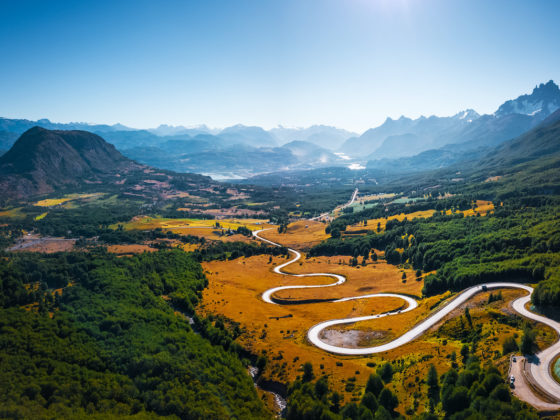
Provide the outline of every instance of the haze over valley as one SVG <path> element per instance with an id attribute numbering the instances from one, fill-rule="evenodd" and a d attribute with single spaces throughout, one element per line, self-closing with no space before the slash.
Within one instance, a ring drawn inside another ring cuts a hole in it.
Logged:
<path id="1" fill-rule="evenodd" d="M 535 127 L 560 108 L 560 89 L 552 80 L 535 87 L 532 92 L 506 101 L 491 115 L 479 115 L 476 111 L 469 109 L 450 117 L 424 116 L 414 119 L 403 116 L 396 120 L 389 118 L 380 126 L 365 131 L 361 135 L 333 127 L 316 125 L 306 128 L 290 128 L 278 127 L 267 131 L 262 128 L 237 125 L 221 129 L 211 129 L 204 125 L 193 128 L 163 125 L 153 129 L 140 130 L 117 124 L 111 126 L 80 123 L 59 124 L 46 119 L 35 121 L 0 118 L 0 150 L 7 150 L 19 135 L 34 125 L 49 129 L 84 130 L 96 133 L 112 144 L 126 156 L 141 163 L 175 171 L 201 173 L 217 179 L 240 179 L 272 172 L 341 166 L 353 169 L 376 169 L 395 172 L 445 167 L 458 161 L 469 151 L 481 156 L 492 148 Z"/>

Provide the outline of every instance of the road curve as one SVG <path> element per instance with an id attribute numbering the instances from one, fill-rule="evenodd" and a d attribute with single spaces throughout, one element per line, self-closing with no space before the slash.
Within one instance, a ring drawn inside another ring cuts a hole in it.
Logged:
<path id="1" fill-rule="evenodd" d="M 409 296 L 389 293 L 380 293 L 342 298 L 330 302 L 339 302 L 358 299 L 386 297 L 394 297 L 401 298 L 407 303 L 407 307 L 401 310 L 381 314 L 325 321 L 315 325 L 308 331 L 307 337 L 312 344 L 328 352 L 344 355 L 364 355 L 389 351 L 412 341 L 434 326 L 449 314 L 477 294 L 485 290 L 501 288 L 513 288 L 525 290 L 528 294 L 512 302 L 513 309 L 519 314 L 529 319 L 546 324 L 552 328 L 560 335 L 560 323 L 530 311 L 525 307 L 531 298 L 534 288 L 522 284 L 506 282 L 497 282 L 477 285 L 466 289 L 436 312 L 393 341 L 378 346 L 362 348 L 345 348 L 328 344 L 320 339 L 320 332 L 326 328 L 336 325 L 347 324 L 394 315 L 415 309 L 418 305 L 416 301 Z M 554 380 L 551 374 L 551 364 L 560 352 L 560 340 L 538 354 L 534 357 L 539 363 L 531 363 L 531 373 L 537 383 L 548 393 L 558 397 L 560 403 L 560 384 Z M 287 262 L 275 267 L 273 271 L 278 274 L 296 277 L 309 277 L 318 276 L 335 278 L 335 282 L 324 285 L 302 285 L 282 286 L 269 289 L 262 294 L 262 298 L 265 302 L 275 304 L 272 297 L 274 293 L 281 290 L 307 288 L 332 287 L 343 283 L 347 280 L 344 276 L 332 273 L 293 274 L 281 271 L 287 266 L 296 262 L 301 258 L 301 253 L 288 247 L 288 251 L 295 256 Z M 253 232 L 254 236 L 263 241 L 276 246 L 283 246 L 258 235 L 269 228 Z"/>
<path id="2" fill-rule="evenodd" d="M 353 192 L 350 200 L 346 203 L 338 207 L 337 207 L 332 211 L 327 212 L 323 213 L 318 216 L 313 217 L 309 219 L 313 221 L 322 219 L 322 218 L 326 217 L 331 213 L 337 209 L 341 210 L 353 204 L 357 196 L 359 189 L 355 188 L 354 192 Z"/>
<path id="3" fill-rule="evenodd" d="M 530 363 L 530 372 L 536 383 L 546 391 L 546 393 L 556 396 L 560 403 L 560 384 L 553 378 L 551 373 L 553 360 L 560 354 L 560 341 L 557 342 L 540 352 L 533 358 L 536 363 Z M 514 301 L 512 304 L 513 309 L 520 314 L 525 317 L 549 326 L 553 329 L 560 335 L 560 323 L 540 315 L 534 313 L 525 308 L 529 301 L 530 303 L 531 293 Z"/>

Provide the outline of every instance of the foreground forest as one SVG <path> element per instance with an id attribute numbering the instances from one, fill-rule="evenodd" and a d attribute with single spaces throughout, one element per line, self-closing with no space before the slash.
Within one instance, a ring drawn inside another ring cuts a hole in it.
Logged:
<path id="1" fill-rule="evenodd" d="M 192 308 L 206 284 L 200 265 L 191 255 L 176 250 L 144 254 L 120 259 L 103 251 L 46 255 L 20 254 L 0 262 L 2 296 L 0 348 L 1 371 L 0 398 L 0 416 L 4 418 L 99 418 L 118 417 L 149 418 L 157 416 L 175 416 L 179 418 L 263 418 L 269 416 L 235 350 L 219 344 L 213 344 L 199 332 L 195 332 L 185 316 L 172 308 Z M 36 302 L 36 307 L 21 307 Z"/>

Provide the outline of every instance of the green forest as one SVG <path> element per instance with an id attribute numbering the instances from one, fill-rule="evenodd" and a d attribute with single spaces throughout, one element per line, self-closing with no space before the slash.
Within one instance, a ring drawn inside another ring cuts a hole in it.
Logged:
<path id="1" fill-rule="evenodd" d="M 499 371 L 493 366 L 481 367 L 478 359 L 474 355 L 465 359 L 462 368 L 453 368 L 440 376 L 432 364 L 426 377 L 422 380 L 425 396 L 429 404 L 428 412 L 412 417 L 418 420 L 436 420 L 443 417 L 450 420 L 483 419 L 535 420 L 539 418 L 534 410 L 512 396 Z M 300 379 L 291 384 L 286 415 L 287 420 L 309 419 L 332 420 L 344 419 L 359 420 L 389 420 L 404 417 L 393 410 L 398 406 L 398 399 L 390 389 L 393 373 L 392 363 L 386 362 L 370 374 L 361 399 L 358 403 L 353 402 L 342 405 L 340 394 L 329 389 L 328 378 L 324 376 L 314 380 L 313 367 L 311 363 L 306 363 Z M 413 411 L 404 414 L 414 415 Z"/>
<path id="2" fill-rule="evenodd" d="M 195 332 L 186 318 L 175 314 L 173 306 L 192 310 L 207 282 L 199 264 L 193 256 L 177 250 L 146 253 L 126 258 L 117 258 L 100 250 L 88 253 L 63 253 L 50 255 L 18 254 L 0 259 L 0 288 L 2 297 L 0 323 L 0 418 L 151 418 L 161 416 L 198 419 L 219 418 L 265 418 L 271 416 L 257 395 L 255 388 L 237 352 L 214 339 L 214 344 L 204 336 L 207 331 L 224 329 L 217 321 L 198 321 L 206 326 L 205 331 Z M 19 305 L 39 301 L 37 310 L 24 310 Z M 51 291 L 64 286 L 63 293 Z M 217 335 L 214 331 L 213 336 L 228 336 L 226 332 Z"/>

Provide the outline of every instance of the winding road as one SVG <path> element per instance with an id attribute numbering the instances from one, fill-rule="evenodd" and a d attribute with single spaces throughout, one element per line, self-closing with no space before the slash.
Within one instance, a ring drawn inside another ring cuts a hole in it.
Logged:
<path id="1" fill-rule="evenodd" d="M 390 293 L 380 293 L 341 298 L 329 302 L 339 302 L 358 299 L 392 297 L 401 298 L 407 303 L 407 307 L 401 310 L 380 314 L 359 317 L 339 319 L 325 321 L 315 325 L 309 329 L 307 336 L 310 342 L 319 348 L 332 353 L 344 355 L 365 355 L 389 351 L 412 341 L 434 326 L 450 313 L 462 305 L 478 293 L 489 289 L 512 288 L 526 290 L 528 294 L 512 302 L 512 308 L 519 314 L 529 319 L 546 324 L 552 328 L 560 335 L 560 323 L 530 311 L 525 307 L 530 301 L 533 288 L 523 284 L 504 282 L 496 282 L 477 285 L 466 289 L 440 309 L 396 339 L 387 343 L 373 347 L 357 348 L 348 348 L 335 346 L 320 340 L 320 332 L 326 328 L 336 325 L 349 324 L 388 316 L 392 316 L 415 309 L 418 305 L 416 300 L 408 296 Z M 530 364 L 530 372 L 537 384 L 549 395 L 558 399 L 560 404 L 560 384 L 554 380 L 551 374 L 551 364 L 560 353 L 560 340 L 534 357 L 535 362 Z M 295 256 L 291 260 L 274 268 L 274 272 L 281 275 L 296 277 L 312 277 L 317 276 L 333 278 L 333 283 L 322 285 L 301 285 L 281 286 L 266 290 L 261 296 L 264 301 L 271 304 L 276 304 L 273 295 L 280 290 L 310 288 L 333 287 L 345 282 L 346 278 L 340 274 L 328 273 L 292 274 L 283 271 L 283 269 L 299 260 L 302 255 L 297 251 L 288 247 L 289 252 Z M 258 235 L 269 228 L 253 232 L 254 236 L 260 240 L 276 246 L 283 246 Z M 349 203 L 353 202 L 357 193 L 356 189 Z"/>

